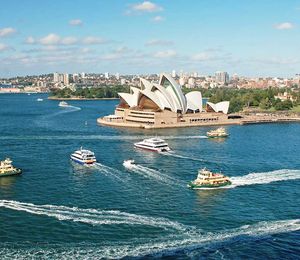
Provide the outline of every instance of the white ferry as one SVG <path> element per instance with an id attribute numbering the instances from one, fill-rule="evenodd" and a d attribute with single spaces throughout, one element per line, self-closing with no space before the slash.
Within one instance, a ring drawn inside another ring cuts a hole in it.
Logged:
<path id="1" fill-rule="evenodd" d="M 162 139 L 156 137 L 154 138 L 145 139 L 142 141 L 134 144 L 135 147 L 147 150 L 159 152 L 166 152 L 171 150 L 166 142 Z"/>
<path id="2" fill-rule="evenodd" d="M 92 166 L 97 162 L 96 159 L 95 155 L 92 151 L 84 149 L 83 150 L 81 146 L 80 150 L 78 150 L 71 154 L 70 158 L 73 162 L 86 166 Z"/>
<path id="3" fill-rule="evenodd" d="M 70 106 L 67 102 L 63 101 L 59 102 L 59 105 L 57 106 L 62 107 L 69 107 Z"/>

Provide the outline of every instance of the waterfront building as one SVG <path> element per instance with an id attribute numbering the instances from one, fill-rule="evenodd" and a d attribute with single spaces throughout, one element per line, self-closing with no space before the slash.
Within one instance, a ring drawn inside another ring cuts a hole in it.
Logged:
<path id="1" fill-rule="evenodd" d="M 216 104 L 210 103 L 206 110 L 203 108 L 202 95 L 200 91 L 193 91 L 184 95 L 179 84 L 169 74 L 162 73 L 158 83 L 154 83 L 142 78 L 140 80 L 140 87 L 130 87 L 130 93 L 118 93 L 120 97 L 120 102 L 115 111 L 114 115 L 110 115 L 103 118 L 99 118 L 98 122 L 105 125 L 131 127 L 154 128 L 175 127 L 199 125 L 204 125 L 219 124 L 226 121 L 229 106 L 229 102 L 223 102 Z"/>

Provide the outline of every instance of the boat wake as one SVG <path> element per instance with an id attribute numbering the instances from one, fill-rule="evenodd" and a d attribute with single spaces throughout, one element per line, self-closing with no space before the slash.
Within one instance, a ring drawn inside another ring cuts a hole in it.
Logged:
<path id="1" fill-rule="evenodd" d="M 38 205 L 34 204 L 8 200 L 0 200 L 0 207 L 20 211 L 22 211 L 36 215 L 42 215 L 55 218 L 61 221 L 70 221 L 84 223 L 96 226 L 99 225 L 118 225 L 122 224 L 131 225 L 143 225 L 147 226 L 158 227 L 169 231 L 174 230 L 182 232 L 187 230 L 189 228 L 177 222 L 171 221 L 167 219 L 155 217 L 148 217 L 141 215 L 123 212 L 116 210 L 105 210 L 89 209 L 85 209 L 74 207 L 61 206 L 51 205 Z"/>
<path id="2" fill-rule="evenodd" d="M 49 205 L 37 205 L 30 203 L 24 203 L 16 201 L 0 200 L 0 207 L 44 216 L 53 217 L 61 221 L 71 221 L 95 225 L 116 225 L 120 224 L 133 225 L 144 225 L 161 228 L 168 231 L 175 232 L 174 235 L 162 236 L 156 239 L 142 240 L 130 240 L 126 242 L 122 242 L 112 243 L 111 245 L 93 244 L 67 246 L 64 244 L 50 244 L 40 247 L 36 245 L 25 248 L 19 248 L 13 243 L 11 247 L 6 243 L 0 247 L 1 256 L 9 256 L 10 258 L 19 258 L 21 256 L 25 259 L 35 256 L 51 258 L 71 258 L 75 257 L 81 259 L 102 257 L 107 258 L 140 257 L 146 256 L 153 257 L 173 256 L 181 252 L 187 254 L 194 251 L 209 247 L 214 248 L 222 247 L 226 244 L 235 243 L 240 241 L 255 240 L 261 239 L 261 237 L 282 233 L 292 232 L 300 230 L 300 219 L 258 222 L 252 225 L 245 225 L 238 228 L 226 230 L 219 232 L 205 232 L 164 218 L 154 217 L 150 217 L 117 211 L 109 211 L 93 209 L 83 209 L 72 207 Z"/>
<path id="3" fill-rule="evenodd" d="M 112 177 L 118 179 L 118 181 L 122 182 L 126 182 L 126 178 L 123 177 L 125 177 L 123 172 L 119 171 L 119 170 L 109 166 L 104 165 L 100 163 L 95 163 L 95 165 L 93 166 L 91 166 L 105 175 L 109 177 Z"/>
<path id="4" fill-rule="evenodd" d="M 202 159 L 189 156 L 181 155 L 174 152 L 160 152 L 160 154 L 168 156 L 170 156 L 178 158 L 192 160 L 194 161 L 207 162 L 206 160 Z"/>
<path id="5" fill-rule="evenodd" d="M 154 179 L 160 182 L 164 183 L 168 185 L 175 186 L 185 186 L 182 184 L 177 180 L 165 174 L 161 173 L 161 172 L 144 166 L 136 164 L 132 164 L 132 165 L 125 167 L 129 170 L 150 179 Z"/>
<path id="6" fill-rule="evenodd" d="M 300 179 L 300 170 L 280 169 L 282 170 L 278 170 L 269 172 L 253 173 L 251 173 L 247 175 L 238 177 L 231 177 L 230 180 L 232 181 L 232 185 L 222 187 L 225 188 L 233 188 L 239 186 L 243 186 L 259 184 L 266 184 L 274 182 L 290 180 Z"/>

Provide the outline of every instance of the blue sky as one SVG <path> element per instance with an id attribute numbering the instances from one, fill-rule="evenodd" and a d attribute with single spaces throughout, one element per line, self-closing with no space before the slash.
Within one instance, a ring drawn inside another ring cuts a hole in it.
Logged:
<path id="1" fill-rule="evenodd" d="M 29 75 L 56 72 L 68 73 L 83 72 L 105 72 L 127 74 L 169 72 L 174 69 L 178 71 L 197 72 L 202 75 L 213 74 L 218 69 L 246 76 L 277 76 L 290 77 L 300 72 L 300 0 L 192 0 L 139 1 L 107 0 L 41 0 L 0 0 L 0 77 L 8 77 L 18 75 Z"/>

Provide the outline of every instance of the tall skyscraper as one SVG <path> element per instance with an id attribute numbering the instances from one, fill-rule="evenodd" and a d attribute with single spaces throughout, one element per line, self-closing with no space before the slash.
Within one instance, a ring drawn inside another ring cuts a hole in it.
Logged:
<path id="1" fill-rule="evenodd" d="M 109 79 L 109 73 L 107 72 L 105 72 L 105 78 L 108 79 Z"/>
<path id="2" fill-rule="evenodd" d="M 63 81 L 64 85 L 69 85 L 69 73 L 68 75 L 67 73 L 63 75 Z"/>
<path id="3" fill-rule="evenodd" d="M 55 72 L 54 74 L 53 72 L 53 81 L 54 83 L 59 82 L 59 73 Z"/>
<path id="4" fill-rule="evenodd" d="M 223 84 L 228 83 L 229 83 L 229 74 L 226 72 L 220 71 L 219 71 L 215 72 L 215 74 L 216 82 L 223 83 Z"/>
<path id="5" fill-rule="evenodd" d="M 118 73 L 115 74 L 117 80 L 119 80 L 120 76 L 120 74 Z"/>

